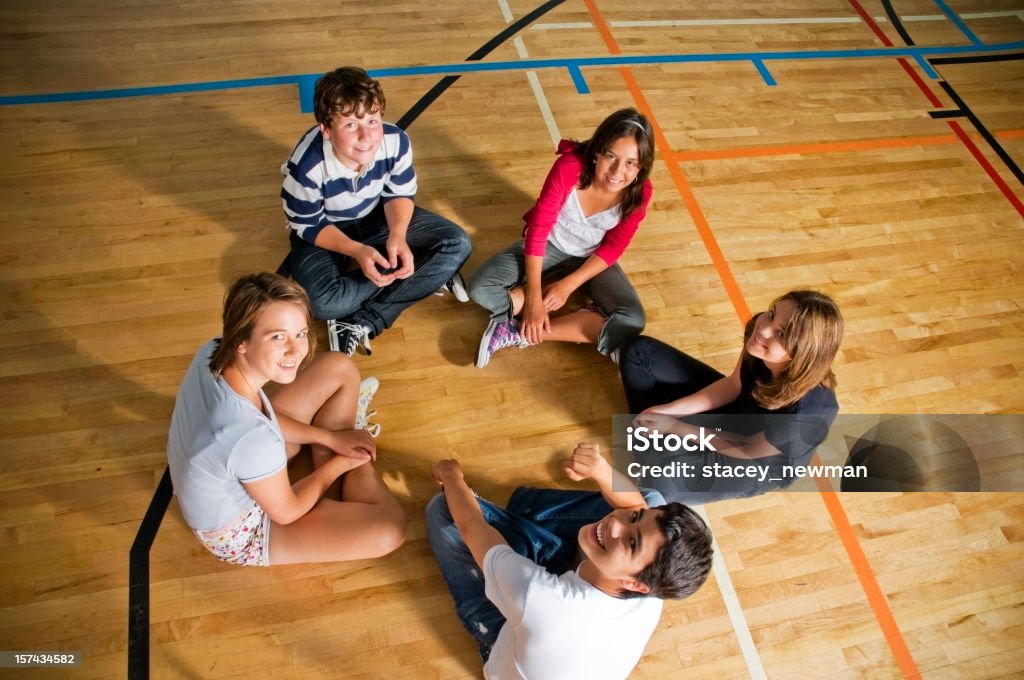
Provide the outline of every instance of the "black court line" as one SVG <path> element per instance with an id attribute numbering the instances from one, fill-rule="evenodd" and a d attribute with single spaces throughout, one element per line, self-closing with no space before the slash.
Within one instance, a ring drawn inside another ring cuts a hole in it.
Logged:
<path id="1" fill-rule="evenodd" d="M 129 587 L 128 656 L 128 679 L 139 680 L 149 677 L 149 552 L 170 502 L 173 493 L 169 468 L 165 468 L 164 473 L 143 519 L 129 553 Z"/>
<path id="2" fill-rule="evenodd" d="M 1013 159 L 981 121 L 970 109 L 946 80 L 942 79 L 939 84 L 959 108 L 955 110 L 933 111 L 928 114 L 934 119 L 947 119 L 961 117 L 966 117 L 1016 178 L 1024 187 L 1024 173 Z M 932 66 L 944 64 L 981 63 L 1024 59 L 1024 53 L 997 53 L 948 57 L 928 58 L 928 63 Z M 889 0 L 882 0 L 887 15 L 906 44 L 912 46 L 914 42 L 902 25 Z"/>
<path id="3" fill-rule="evenodd" d="M 994 54 L 931 58 L 927 60 L 933 65 L 952 64 L 980 63 L 1019 60 L 1024 59 L 1024 52 L 1016 53 Z"/>
<path id="4" fill-rule="evenodd" d="M 469 56 L 464 61 L 479 61 L 512 37 L 522 29 L 565 1 L 566 0 L 551 0 L 513 23 Z M 446 76 L 439 81 L 396 122 L 396 126 L 405 130 L 439 97 L 462 76 Z"/>
<path id="5" fill-rule="evenodd" d="M 996 139 L 994 135 L 986 128 L 982 122 L 970 109 L 947 81 L 943 80 L 938 83 L 946 92 L 967 118 L 986 141 L 1020 183 L 1024 187 L 1024 173 L 1009 154 Z"/>
<path id="6" fill-rule="evenodd" d="M 128 634 L 128 680 L 141 680 L 149 677 L 149 553 L 173 494 L 169 468 L 166 468 L 139 528 L 129 553 L 129 611 Z M 465 61 L 478 61 L 508 40 L 525 27 L 565 1 L 561 0 L 550 0 L 507 27 L 468 57 Z M 461 76 L 448 76 L 442 79 L 407 111 L 395 125 L 405 130 Z"/>
<path id="7" fill-rule="evenodd" d="M 893 8 L 892 3 L 888 0 L 882 0 L 882 4 L 888 18 L 893 26 L 907 46 L 915 46 L 914 42 L 904 27 L 898 15 Z"/>

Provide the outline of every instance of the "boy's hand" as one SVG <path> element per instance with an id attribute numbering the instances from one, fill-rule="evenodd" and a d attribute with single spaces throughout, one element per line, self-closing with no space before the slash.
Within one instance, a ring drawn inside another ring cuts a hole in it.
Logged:
<path id="1" fill-rule="evenodd" d="M 464 479 L 464 476 L 458 461 L 451 459 L 445 459 L 439 461 L 433 465 L 431 470 L 433 478 L 439 483 L 443 485 L 447 482 Z"/>
<path id="2" fill-rule="evenodd" d="M 405 279 L 411 276 L 414 272 L 415 268 L 413 255 L 404 237 L 391 236 L 387 241 L 386 248 L 389 259 L 389 266 L 393 271 L 393 276 L 398 279 Z"/>
<path id="3" fill-rule="evenodd" d="M 384 273 L 379 270 L 384 269 L 391 269 L 388 261 L 374 248 L 370 246 L 364 245 L 352 256 L 357 263 L 367 279 L 379 287 L 384 287 L 395 281 L 396 277 L 394 272 L 388 273 Z"/>
<path id="4" fill-rule="evenodd" d="M 609 471 L 610 465 L 600 452 L 600 448 L 598 444 L 586 442 L 581 442 L 575 449 L 569 459 L 563 462 L 563 470 L 568 478 L 574 481 L 581 481 L 588 478 L 602 480 L 610 478 Z"/>

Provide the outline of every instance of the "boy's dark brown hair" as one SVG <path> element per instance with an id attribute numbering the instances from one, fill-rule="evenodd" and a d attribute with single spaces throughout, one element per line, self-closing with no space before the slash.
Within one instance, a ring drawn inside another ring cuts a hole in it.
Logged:
<path id="1" fill-rule="evenodd" d="M 675 501 L 652 509 L 661 511 L 656 520 L 666 540 L 651 562 L 635 578 L 649 587 L 649 593 L 643 594 L 625 589 L 619 595 L 624 599 L 647 596 L 665 599 L 683 599 L 694 593 L 705 581 L 711 569 L 713 553 L 711 532 L 705 521 L 692 509 Z"/>
<path id="2" fill-rule="evenodd" d="M 385 110 L 385 97 L 379 81 L 371 78 L 365 70 L 359 67 L 347 66 L 338 68 L 323 75 L 317 82 L 314 93 L 314 117 L 319 124 L 329 127 L 334 117 L 353 115 L 360 117 L 370 112 L 381 113 Z"/>

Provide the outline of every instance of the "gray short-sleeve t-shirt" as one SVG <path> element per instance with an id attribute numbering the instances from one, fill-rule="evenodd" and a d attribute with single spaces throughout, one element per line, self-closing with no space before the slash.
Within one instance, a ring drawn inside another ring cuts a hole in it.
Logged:
<path id="1" fill-rule="evenodd" d="M 285 444 L 274 410 L 265 394 L 259 391 L 269 418 L 235 391 L 220 377 L 214 377 L 209 368 L 209 360 L 218 343 L 216 339 L 203 346 L 195 356 L 183 380 L 177 396 L 168 438 L 167 456 L 175 494 L 187 523 L 195 530 L 210 531 L 224 527 L 247 511 L 255 503 L 242 484 L 271 476 L 288 465 Z"/>

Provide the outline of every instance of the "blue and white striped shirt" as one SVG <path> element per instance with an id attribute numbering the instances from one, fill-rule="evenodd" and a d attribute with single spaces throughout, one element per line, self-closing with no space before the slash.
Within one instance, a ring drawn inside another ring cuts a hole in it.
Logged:
<path id="1" fill-rule="evenodd" d="M 360 173 L 347 168 L 335 157 L 330 141 L 324 138 L 318 126 L 311 128 L 299 141 L 287 162 L 281 166 L 284 179 L 281 195 L 288 224 L 304 240 L 314 243 L 320 231 L 330 223 L 343 229 L 345 221 L 357 219 L 370 213 L 380 202 L 399 197 L 414 198 L 417 188 L 410 140 L 404 131 L 390 123 L 383 123 L 383 140 L 378 148 L 373 162 Z"/>

